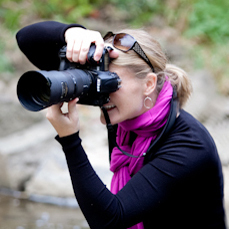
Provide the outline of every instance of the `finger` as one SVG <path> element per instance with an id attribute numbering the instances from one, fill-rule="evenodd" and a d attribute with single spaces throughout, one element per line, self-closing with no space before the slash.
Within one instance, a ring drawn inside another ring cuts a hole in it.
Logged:
<path id="1" fill-rule="evenodd" d="M 97 37 L 98 35 L 98 37 L 95 42 L 96 48 L 94 55 L 94 59 L 95 61 L 99 61 L 102 55 L 104 48 L 104 41 L 100 33 L 98 33 Z"/>
<path id="2" fill-rule="evenodd" d="M 59 107 L 62 108 L 64 103 L 63 102 L 59 104 Z"/>
<path id="3" fill-rule="evenodd" d="M 75 47 L 76 48 L 75 43 L 78 44 L 81 40 L 80 35 L 85 33 L 85 29 L 80 28 L 76 27 L 72 27 L 72 28 L 67 29 L 64 35 L 65 36 L 65 40 L 67 44 L 67 51 L 66 55 L 69 60 L 69 61 L 73 61 L 74 45 Z M 81 49 L 79 48 L 77 49 L 74 49 L 79 51 Z M 76 59 L 78 60 L 77 56 Z M 80 48 L 80 45 L 79 46 Z"/>
<path id="4" fill-rule="evenodd" d="M 73 100 L 68 103 L 68 110 L 69 116 L 71 119 L 71 115 L 77 113 L 76 103 L 80 100 L 77 98 Z"/>
<path id="5" fill-rule="evenodd" d="M 66 56 L 69 61 L 72 62 L 73 61 L 72 57 L 73 59 L 73 54 L 74 40 L 72 39 L 68 39 L 66 52 Z"/>
<path id="6" fill-rule="evenodd" d="M 82 41 L 81 47 L 79 55 L 79 63 L 81 64 L 85 64 L 87 59 L 87 55 L 89 51 L 91 45 L 91 41 L 87 39 L 86 39 Z"/>
<path id="7" fill-rule="evenodd" d="M 79 62 L 79 57 L 81 52 L 82 40 L 75 39 L 75 40 L 72 52 L 72 60 L 75 62 Z"/>
<path id="8" fill-rule="evenodd" d="M 68 112 L 68 117 L 72 124 L 71 127 L 72 128 L 71 132 L 73 133 L 79 131 L 80 127 L 78 112 L 77 110 L 76 103 L 78 100 L 78 98 L 73 100 L 68 103 L 68 108 L 69 114 Z"/>
<path id="9" fill-rule="evenodd" d="M 96 49 L 93 57 L 95 61 L 96 61 L 100 60 L 101 57 L 103 52 L 104 46 L 104 42 L 102 37 L 100 33 L 96 31 L 87 30 L 87 36 L 82 42 L 79 59 L 79 61 L 82 65 L 83 64 L 86 62 L 88 52 L 90 48 L 91 44 L 95 43 L 96 47 Z"/>
<path id="10" fill-rule="evenodd" d="M 54 105 L 50 106 L 52 107 L 48 107 L 46 115 L 46 118 L 50 121 L 54 119 L 56 117 L 60 115 L 62 115 L 61 107 L 60 105 L 62 104 L 56 104 Z"/>
<path id="11" fill-rule="evenodd" d="M 63 102 L 61 103 L 55 104 L 51 106 L 51 108 L 53 112 L 59 114 L 57 113 L 62 113 L 62 110 L 61 109 L 64 103 Z"/>
<path id="12" fill-rule="evenodd" d="M 112 57 L 114 59 L 119 57 L 119 51 L 114 49 L 114 50 L 109 51 L 109 55 L 111 59 Z"/>

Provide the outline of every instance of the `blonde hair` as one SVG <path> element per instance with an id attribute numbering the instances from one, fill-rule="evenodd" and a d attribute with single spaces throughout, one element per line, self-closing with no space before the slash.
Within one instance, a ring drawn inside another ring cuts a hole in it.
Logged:
<path id="1" fill-rule="evenodd" d="M 135 38 L 142 48 L 152 64 L 154 68 L 154 72 L 157 76 L 157 93 L 159 94 L 163 86 L 166 76 L 170 81 L 172 86 L 177 92 L 179 107 L 182 108 L 190 96 L 192 91 L 192 86 L 190 81 L 186 72 L 180 68 L 172 64 L 168 64 L 166 56 L 162 50 L 161 45 L 149 34 L 146 31 L 137 29 L 136 30 L 132 29 L 125 29 L 116 33 L 127 33 L 131 35 Z M 152 72 L 152 70 L 145 61 L 140 58 L 133 50 L 126 53 L 120 51 L 119 58 L 113 60 L 112 63 L 116 65 L 122 66 L 126 66 L 132 69 L 135 73 L 137 78 L 144 78 L 148 73 Z M 105 42 L 111 42 L 111 39 L 109 39 Z"/>

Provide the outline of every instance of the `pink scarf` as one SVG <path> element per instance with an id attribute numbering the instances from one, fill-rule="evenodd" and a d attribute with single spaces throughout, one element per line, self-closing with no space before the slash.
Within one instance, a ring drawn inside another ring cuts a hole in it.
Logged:
<path id="1" fill-rule="evenodd" d="M 116 140 L 121 149 L 131 154 L 136 156 L 140 156 L 147 151 L 152 142 L 160 133 L 168 118 L 169 113 L 170 109 L 170 102 L 172 97 L 173 91 L 172 87 L 169 81 L 165 81 L 165 82 L 161 91 L 159 94 L 155 104 L 152 109 L 133 119 L 122 122 L 118 124 L 117 134 L 117 138 Z M 110 169 L 114 174 L 111 183 L 111 192 L 115 194 L 124 187 L 126 183 L 130 180 L 132 176 L 138 172 L 143 166 L 144 157 L 133 158 L 125 155 L 116 147 L 115 147 L 112 152 Z M 133 146 L 128 145 L 130 136 L 130 131 L 131 131 L 137 134 L 136 138 L 132 145 Z M 143 222 L 131 227 L 131 229 L 144 229 Z"/>

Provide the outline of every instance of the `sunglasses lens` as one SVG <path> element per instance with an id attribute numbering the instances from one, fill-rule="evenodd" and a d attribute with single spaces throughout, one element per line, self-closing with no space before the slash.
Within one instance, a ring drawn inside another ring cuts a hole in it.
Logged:
<path id="1" fill-rule="evenodd" d="M 113 43 L 114 47 L 120 50 L 125 51 L 129 51 L 131 49 L 135 42 L 135 39 L 131 36 L 129 34 L 121 33 L 120 34 L 116 34 L 114 38 Z"/>

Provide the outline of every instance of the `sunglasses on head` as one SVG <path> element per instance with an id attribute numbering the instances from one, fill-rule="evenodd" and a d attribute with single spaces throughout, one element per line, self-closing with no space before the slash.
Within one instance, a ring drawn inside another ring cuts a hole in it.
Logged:
<path id="1" fill-rule="evenodd" d="M 124 52 L 127 52 L 131 50 L 135 51 L 150 67 L 154 73 L 154 68 L 148 58 L 139 44 L 134 37 L 128 34 L 124 33 L 113 34 L 113 32 L 109 32 L 103 37 L 104 41 L 110 38 L 111 37 L 113 37 L 112 44 L 115 48 Z"/>

